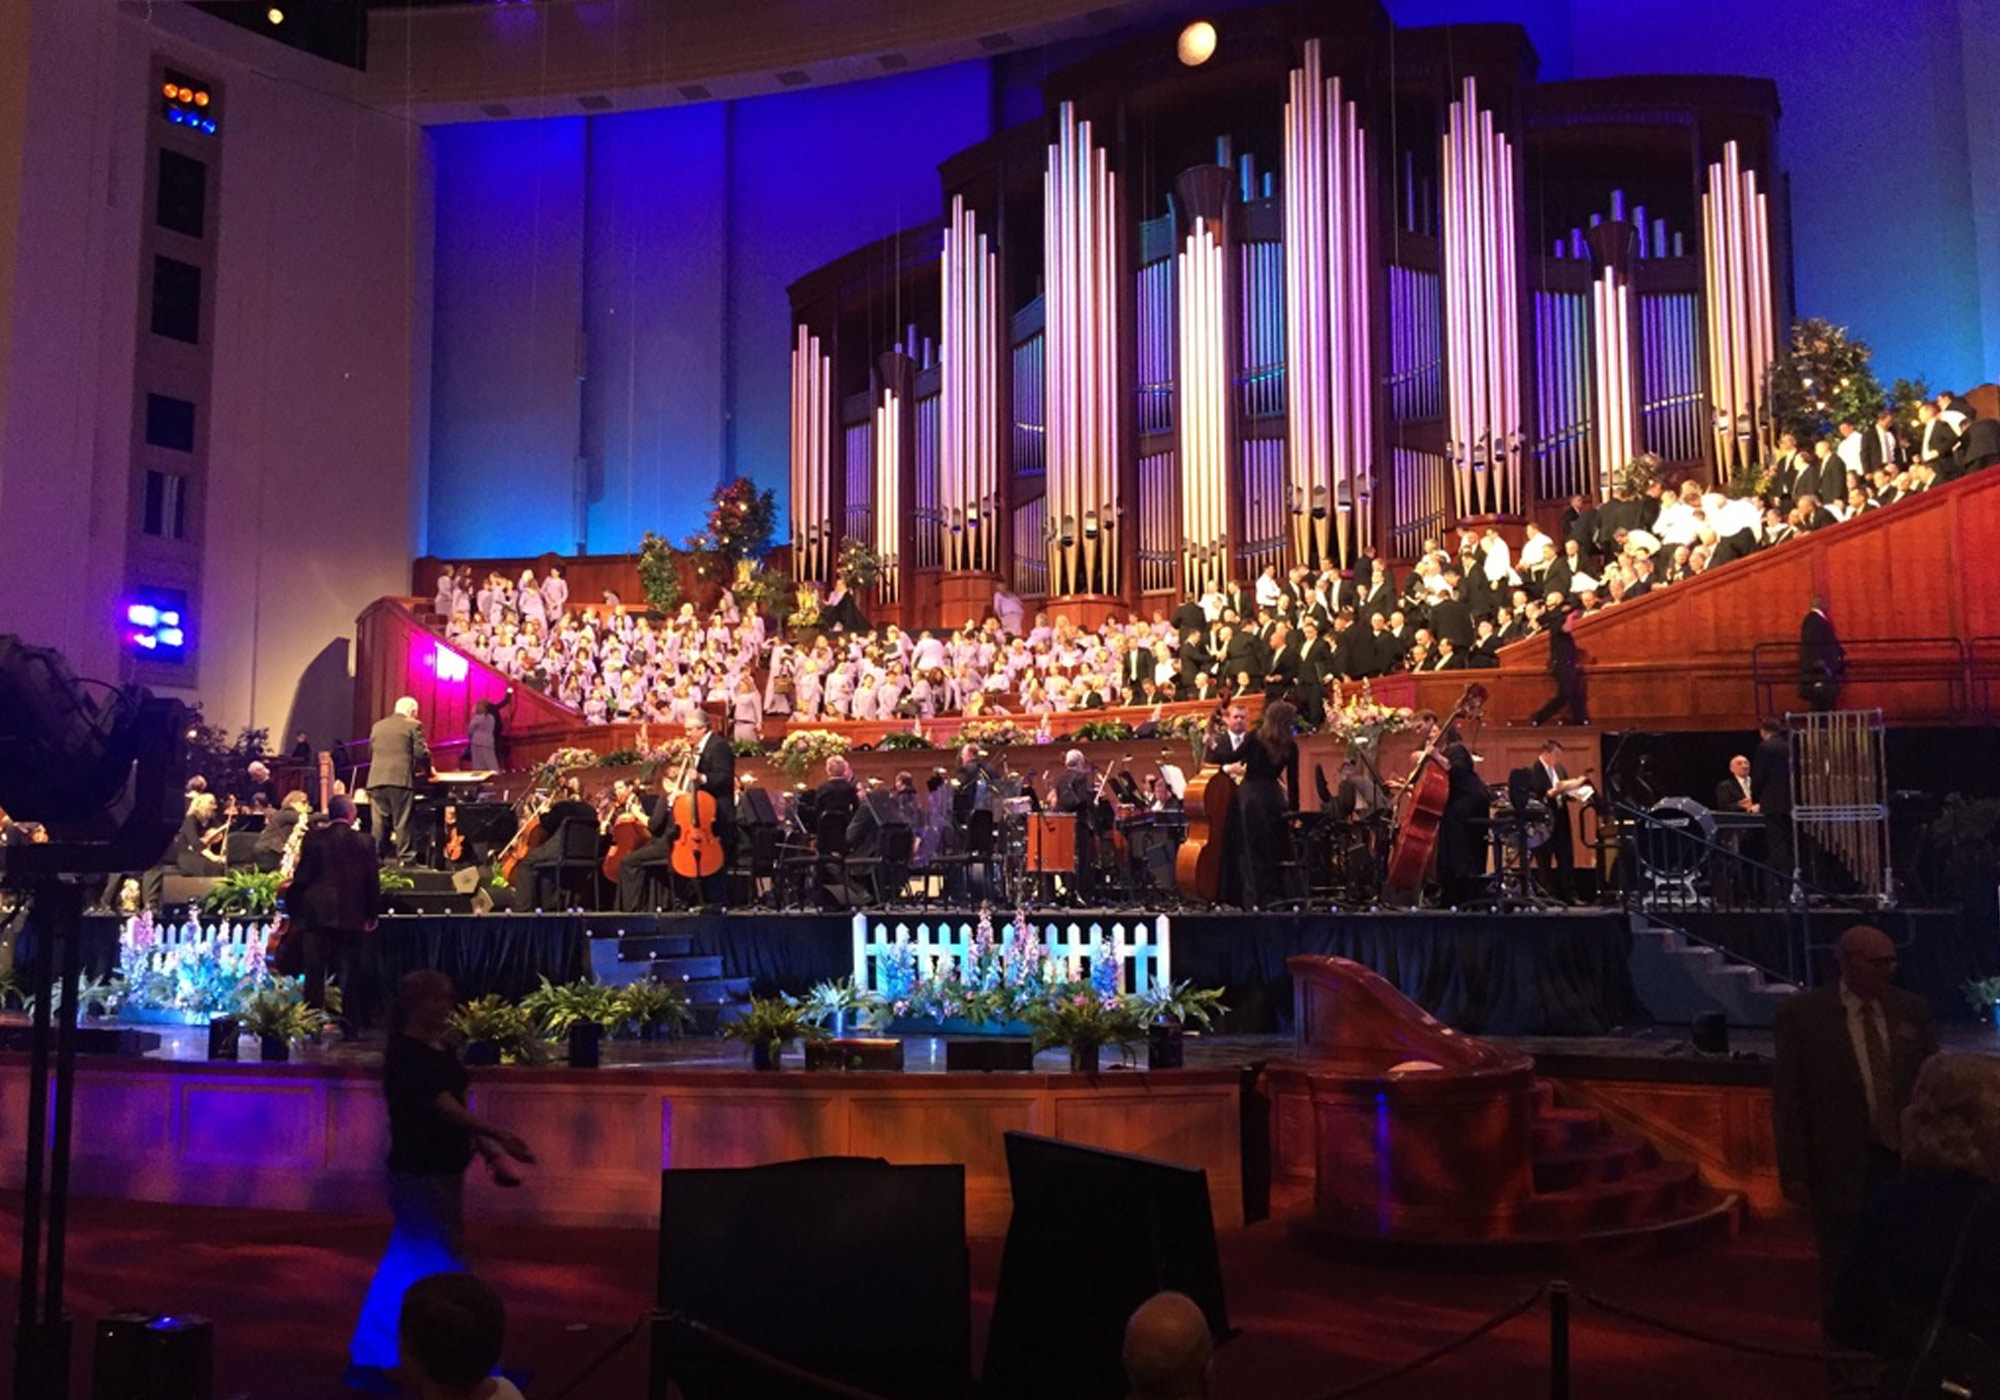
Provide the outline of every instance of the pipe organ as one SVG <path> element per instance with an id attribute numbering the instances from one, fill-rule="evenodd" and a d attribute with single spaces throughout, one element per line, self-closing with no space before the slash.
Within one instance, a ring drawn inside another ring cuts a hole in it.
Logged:
<path id="1" fill-rule="evenodd" d="M 980 228 L 961 195 L 952 201 L 942 260 L 943 297 L 942 368 L 938 424 L 941 480 L 938 501 L 946 526 L 943 568 L 956 571 L 991 572 L 997 567 L 996 534 L 999 510 L 999 395 L 1002 312 L 998 281 L 998 257 L 988 232 Z"/>
<path id="2" fill-rule="evenodd" d="M 1057 138 L 1049 147 L 1045 186 L 1044 254 L 1048 327 L 1047 523 L 1048 586 L 1059 594 L 1112 595 L 1120 591 L 1118 544 L 1120 508 L 1118 486 L 1122 431 L 1119 185 L 1091 122 L 1077 117 L 1074 105 L 1064 103 L 1057 113 Z"/>
<path id="3" fill-rule="evenodd" d="M 1772 226 L 1776 90 L 1761 79 L 1657 77 L 1538 85 L 1525 34 L 1506 24 L 1391 31 L 1380 9 L 1297 2 L 1229 15 L 1213 60 L 1193 71 L 1175 61 L 1173 31 L 1135 38 L 1045 78 L 1043 115 L 946 160 L 936 221 L 856 250 L 795 282 L 791 470 L 794 566 L 801 578 L 828 578 L 843 539 L 858 534 L 893 562 L 873 615 L 914 625 L 978 614 L 997 576 L 1026 599 L 1058 603 L 1080 621 L 1247 579 L 1265 564 L 1346 567 L 1368 550 L 1401 559 L 1467 521 L 1552 524 L 1569 496 L 1604 494 L 1636 452 L 1656 453 L 1671 478 L 1722 479 L 1763 450 L 1766 374 L 1786 314 L 1783 229 Z"/>
<path id="4" fill-rule="evenodd" d="M 1707 187 L 1702 198 L 1710 380 L 1716 464 L 1726 475 L 1752 462 L 1770 439 L 1766 373 L 1775 355 L 1767 195 L 1760 188 L 1756 170 L 1745 166 L 1738 142 L 1730 141 L 1707 171 Z"/>
<path id="5" fill-rule="evenodd" d="M 1294 553 L 1303 563 L 1352 562 L 1361 546 L 1374 543 L 1371 505 L 1374 461 L 1368 155 L 1357 103 L 1344 94 L 1341 79 L 1324 73 L 1320 40 L 1306 41 L 1302 65 L 1290 73 L 1285 116 L 1285 286 L 1287 362 L 1294 368 L 1288 401 L 1288 485 L 1294 511 Z"/>
<path id="6" fill-rule="evenodd" d="M 1454 466 L 1455 508 L 1461 516 L 1515 514 L 1523 502 L 1519 384 L 1519 270 L 1516 237 L 1515 168 L 1512 142 L 1496 126 L 1493 112 L 1480 106 L 1476 79 L 1468 77 L 1451 109 L 1444 144 L 1443 251 L 1449 410 L 1447 452 Z"/>

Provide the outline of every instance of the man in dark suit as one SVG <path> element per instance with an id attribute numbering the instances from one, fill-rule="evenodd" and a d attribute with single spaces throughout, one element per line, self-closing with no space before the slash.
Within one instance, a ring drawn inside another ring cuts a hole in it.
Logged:
<path id="1" fill-rule="evenodd" d="M 1751 762 L 1751 796 L 1755 809 L 1764 817 L 1766 863 L 1778 872 L 1783 886 L 1789 888 L 1793 871 L 1789 737 L 1782 722 L 1775 718 L 1766 718 L 1759 723 L 1760 740 Z"/>
<path id="2" fill-rule="evenodd" d="M 1533 803 L 1540 804 L 1548 813 L 1550 835 L 1531 855 L 1531 866 L 1540 868 L 1551 896 L 1568 903 L 1573 899 L 1574 851 L 1569 810 L 1571 784 L 1562 760 L 1564 745 L 1552 737 L 1543 744 L 1534 763 L 1510 771 L 1508 782 L 1509 801 L 1516 814 L 1521 814 Z"/>
<path id="3" fill-rule="evenodd" d="M 1951 479 L 1957 472 L 1956 455 L 1959 434 L 1949 421 L 1941 417 L 1935 403 L 1920 403 L 1918 407 L 1918 437 L 1913 453 L 1915 460 L 1929 464 L 1943 480 Z"/>
<path id="4" fill-rule="evenodd" d="M 1816 712 L 1830 711 L 1838 701 L 1845 670 L 1845 653 L 1821 598 L 1814 596 L 1802 621 L 1799 648 L 1799 686 L 1801 698 Z"/>
<path id="5" fill-rule="evenodd" d="M 1872 477 L 1876 470 L 1886 467 L 1893 471 L 1906 463 L 1906 454 L 1894 431 L 1894 417 L 1892 411 L 1885 407 L 1876 417 L 1874 425 L 1863 433 L 1861 455 L 1864 472 Z"/>
<path id="6" fill-rule="evenodd" d="M 1435 638 L 1451 640 L 1455 651 L 1463 653 L 1469 649 L 1477 638 L 1471 607 L 1459 597 L 1463 580 L 1456 569 L 1447 569 L 1446 580 L 1452 591 L 1440 597 L 1430 608 L 1430 628 Z"/>
<path id="7" fill-rule="evenodd" d="M 1781 1005 L 1776 1022 L 1773 1116 L 1781 1187 L 1788 1199 L 1811 1212 L 1822 1268 L 1823 1299 L 1831 1295 L 1856 1219 L 1874 1189 L 1896 1173 L 1901 1146 L 1900 1121 L 1922 1064 L 1938 1047 L 1929 1009 L 1922 998 L 1892 985 L 1897 962 L 1895 944 L 1879 929 L 1860 924 L 1845 931 L 1837 946 L 1838 982 L 1797 994 Z"/>
<path id="8" fill-rule="evenodd" d="M 1556 685 L 1555 694 L 1529 718 L 1532 725 L 1543 725 L 1565 709 L 1569 712 L 1570 722 L 1577 725 L 1588 725 L 1586 690 L 1579 651 L 1571 630 L 1579 613 L 1573 609 L 1565 609 L 1551 616 L 1546 625 L 1550 646 L 1548 670 Z"/>
<path id="9" fill-rule="evenodd" d="M 1338 679 L 1339 665 L 1333 647 L 1323 634 L 1320 624 L 1309 618 L 1302 624 L 1297 679 L 1301 708 L 1310 722 L 1319 726 L 1324 720 L 1324 689 L 1327 679 Z"/>
<path id="10" fill-rule="evenodd" d="M 1823 438 L 1814 444 L 1814 456 L 1812 464 L 1802 471 L 1797 495 L 1811 493 L 1823 505 L 1845 502 L 1847 494 L 1845 465 L 1839 456 L 1832 441 Z"/>
<path id="11" fill-rule="evenodd" d="M 735 798 L 735 753 L 729 742 L 714 730 L 712 720 L 706 711 L 697 711 L 685 732 L 695 754 L 694 785 L 714 798 L 716 809 L 716 832 L 722 848 L 723 864 L 719 871 L 702 882 L 703 902 L 720 907 L 726 903 L 729 873 L 735 862 L 737 851 L 737 830 L 734 818 Z"/>
<path id="12" fill-rule="evenodd" d="M 256 869 L 266 873 L 279 871 L 283 863 L 285 852 L 295 838 L 302 839 L 301 824 L 310 818 L 310 801 L 303 791 L 295 790 L 285 794 L 279 806 L 267 814 L 265 828 L 257 834 L 253 847 L 253 859 Z"/>
<path id="13" fill-rule="evenodd" d="M 340 794 L 330 799 L 328 824 L 304 835 L 292 882 L 285 892 L 286 910 L 301 941 L 305 974 L 304 1000 L 307 1005 L 325 1009 L 325 983 L 330 969 L 336 972 L 343 992 L 342 1018 L 356 1035 L 367 1028 L 373 1019 L 373 990 L 361 957 L 363 936 L 376 928 L 380 902 L 379 865 L 373 843 L 354 828 L 356 814 L 353 799 Z"/>
<path id="14" fill-rule="evenodd" d="M 368 794 L 372 812 L 372 825 L 379 852 L 403 861 L 410 855 L 409 822 L 416 782 L 430 772 L 430 756 L 421 723 L 417 720 L 418 702 L 410 696 L 398 699 L 391 715 L 376 722 L 371 730 Z"/>
<path id="15" fill-rule="evenodd" d="M 1799 477 L 1808 466 L 1808 462 L 1800 452 L 1794 434 L 1786 433 L 1780 436 L 1778 448 L 1772 462 L 1772 495 L 1783 508 L 1788 508 L 1796 492 L 1800 490 Z"/>
<path id="16" fill-rule="evenodd" d="M 1958 445 L 1958 460 L 1961 471 L 1967 473 L 1985 469 L 2000 462 L 2000 420 L 1989 418 L 1976 418 L 1966 424 Z"/>
<path id="17" fill-rule="evenodd" d="M 1754 813 L 1756 809 L 1752 788 L 1750 759 L 1744 755 L 1736 755 L 1729 760 L 1729 776 L 1718 783 L 1712 811 Z"/>
<path id="18" fill-rule="evenodd" d="M 815 789 L 814 809 L 817 821 L 830 817 L 837 818 L 844 827 L 851 818 L 861 798 L 849 762 L 844 758 L 836 755 L 828 758 L 825 768 L 826 780 Z"/>
<path id="19" fill-rule="evenodd" d="M 1207 616 L 1197 601 L 1189 599 L 1177 606 L 1171 615 L 1170 621 L 1176 635 L 1184 639 L 1192 632 L 1201 634 L 1205 638 L 1209 624 Z"/>

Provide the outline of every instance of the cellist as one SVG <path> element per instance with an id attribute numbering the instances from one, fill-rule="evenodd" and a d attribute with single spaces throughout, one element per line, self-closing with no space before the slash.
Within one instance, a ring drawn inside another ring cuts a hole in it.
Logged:
<path id="1" fill-rule="evenodd" d="M 1218 767 L 1234 781 L 1241 783 L 1245 776 L 1250 745 L 1256 741 L 1249 728 L 1247 707 L 1239 700 L 1233 700 L 1225 707 L 1222 730 L 1211 738 L 1204 754 L 1204 767 Z M 1232 804 L 1222 837 L 1220 902 L 1240 907 L 1244 904 L 1245 832 L 1240 804 Z"/>
<path id="2" fill-rule="evenodd" d="M 715 834 L 719 838 L 723 857 L 721 870 L 701 881 L 701 903 L 720 909 L 726 902 L 729 873 L 734 864 L 737 851 L 737 831 L 735 821 L 735 753 L 728 740 L 714 731 L 713 722 L 705 710 L 697 710 L 685 727 L 692 758 L 691 787 L 713 797 L 715 808 Z"/>

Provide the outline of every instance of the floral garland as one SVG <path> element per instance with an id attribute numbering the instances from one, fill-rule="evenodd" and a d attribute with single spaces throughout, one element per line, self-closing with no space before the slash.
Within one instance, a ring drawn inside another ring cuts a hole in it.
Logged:
<path id="1" fill-rule="evenodd" d="M 967 721 L 960 726 L 957 737 L 961 743 L 972 743 L 997 747 L 1029 743 L 1030 736 L 1017 725 L 1007 720 L 975 720 Z"/>
<path id="2" fill-rule="evenodd" d="M 821 764 L 828 758 L 847 753 L 852 745 L 846 736 L 824 730 L 794 730 L 787 733 L 772 761 L 796 781 L 800 779 L 817 764 Z"/>

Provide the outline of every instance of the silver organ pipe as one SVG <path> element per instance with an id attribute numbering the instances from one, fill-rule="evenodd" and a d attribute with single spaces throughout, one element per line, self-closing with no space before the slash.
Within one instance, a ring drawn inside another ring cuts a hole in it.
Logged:
<path id="1" fill-rule="evenodd" d="M 791 417 L 790 454 L 793 530 L 793 573 L 796 580 L 828 580 L 833 556 L 833 532 L 831 528 L 831 445 L 833 413 L 831 384 L 832 364 L 817 338 L 803 325 L 797 327 L 791 358 Z"/>
<path id="2" fill-rule="evenodd" d="M 1049 148 L 1045 184 L 1044 239 L 1048 345 L 1047 535 L 1045 543 L 1053 590 L 1063 594 L 1114 594 L 1118 592 L 1118 465 L 1121 460 L 1119 378 L 1119 197 L 1106 152 L 1094 143 L 1091 122 L 1078 120 L 1072 103 L 1059 107 L 1057 141 Z"/>
<path id="3" fill-rule="evenodd" d="M 1520 416 L 1518 399 L 1519 289 L 1512 145 L 1495 127 L 1492 113 L 1479 110 L 1476 81 L 1467 77 L 1460 98 L 1452 103 L 1443 145 L 1445 198 L 1443 247 L 1448 387 L 1448 447 L 1453 460 L 1458 513 L 1472 515 L 1517 512 L 1525 504 L 1519 477 Z"/>
<path id="4" fill-rule="evenodd" d="M 1775 353 L 1774 306 L 1770 264 L 1768 198 L 1759 188 L 1756 172 L 1743 167 L 1738 142 L 1725 144 L 1721 160 L 1710 165 L 1702 206 L 1711 406 L 1718 475 L 1724 478 L 1757 459 L 1769 438 L 1766 373 Z"/>
<path id="5" fill-rule="evenodd" d="M 903 546 L 900 480 L 902 441 L 900 426 L 902 407 L 900 395 L 892 388 L 885 388 L 874 412 L 873 453 L 874 479 L 873 513 L 875 549 L 883 562 L 878 590 L 883 602 L 895 602 L 899 596 L 898 569 Z"/>
<path id="6" fill-rule="evenodd" d="M 954 197 L 942 254 L 943 312 L 939 421 L 940 509 L 949 526 L 944 538 L 944 568 L 954 571 L 991 571 L 997 559 L 992 502 L 998 499 L 998 398 L 1001 334 L 997 252 L 962 197 Z"/>
<path id="7" fill-rule="evenodd" d="M 1291 72 L 1284 124 L 1286 187 L 1284 328 L 1287 365 L 1288 491 L 1293 507 L 1293 546 L 1297 559 L 1349 562 L 1372 540 L 1372 481 L 1374 441 L 1367 143 L 1354 102 L 1344 97 L 1340 78 L 1324 76 L 1321 42 L 1315 38 L 1305 44 L 1302 66 Z"/>
<path id="8" fill-rule="evenodd" d="M 1204 218 L 1196 218 L 1186 234 L 1177 255 L 1179 375 L 1178 439 L 1182 488 L 1183 566 L 1187 592 L 1197 593 L 1229 582 L 1233 565 L 1228 525 L 1229 471 L 1228 397 L 1229 393 L 1225 255 L 1221 230 Z"/>

